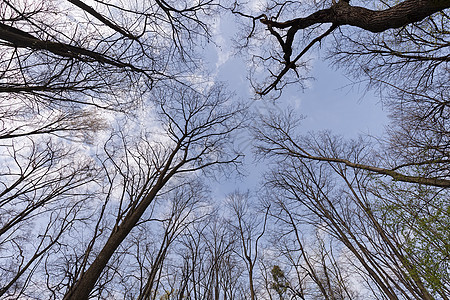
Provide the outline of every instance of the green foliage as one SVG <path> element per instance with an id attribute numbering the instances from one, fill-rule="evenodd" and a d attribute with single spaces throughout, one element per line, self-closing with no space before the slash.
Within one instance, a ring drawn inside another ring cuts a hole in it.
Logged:
<path id="1" fill-rule="evenodd" d="M 381 216 L 384 226 L 396 240 L 408 261 L 414 268 L 410 277 L 418 276 L 425 285 L 436 294 L 445 294 L 444 287 L 449 285 L 449 275 L 450 265 L 449 261 L 450 253 L 450 200 L 446 192 L 437 192 L 432 189 L 418 186 L 406 189 L 394 183 L 393 186 L 387 187 L 389 196 L 381 200 L 377 209 Z"/>
<path id="2" fill-rule="evenodd" d="M 274 265 L 271 271 L 273 281 L 271 285 L 271 288 L 276 291 L 280 298 L 281 299 L 283 299 L 283 296 L 286 292 L 289 284 L 286 278 L 284 273 L 278 265 Z"/>
<path id="3" fill-rule="evenodd" d="M 174 291 L 173 289 L 169 291 L 165 291 L 165 292 L 160 298 L 160 300 L 169 300 L 172 294 L 173 295 L 175 291 Z"/>

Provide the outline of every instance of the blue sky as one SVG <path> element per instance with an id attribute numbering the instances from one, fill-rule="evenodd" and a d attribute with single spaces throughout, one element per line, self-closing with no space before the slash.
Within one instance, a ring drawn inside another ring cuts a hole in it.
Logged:
<path id="1" fill-rule="evenodd" d="M 275 105 L 295 107 L 299 113 L 307 116 L 304 125 L 305 131 L 332 129 L 334 133 L 341 134 L 347 137 L 353 137 L 360 133 L 380 134 L 387 121 L 386 114 L 382 109 L 380 99 L 371 92 L 364 93 L 364 86 L 353 85 L 350 79 L 346 77 L 341 70 L 333 70 L 325 59 L 316 57 L 313 61 L 311 74 L 315 79 L 308 82 L 309 88 L 302 92 L 298 87 L 292 86 L 284 90 L 282 97 L 276 101 Z M 233 47 L 232 39 L 236 37 L 236 33 L 240 30 L 236 24 L 236 19 L 229 14 L 221 17 L 216 23 L 216 27 L 213 33 L 213 43 L 207 45 L 206 63 L 218 80 L 223 81 L 227 84 L 228 88 L 236 93 L 236 97 L 249 101 L 254 95 L 248 80 L 248 71 L 245 60 Z M 324 55 L 326 46 L 319 51 Z M 316 56 L 318 52 L 313 52 L 311 56 Z M 269 101 L 264 98 L 258 101 Z"/>
<path id="2" fill-rule="evenodd" d="M 364 86 L 353 85 L 350 79 L 345 76 L 341 70 L 333 70 L 325 59 L 317 58 L 313 61 L 311 75 L 315 79 L 308 82 L 308 88 L 302 91 L 297 86 L 291 86 L 285 89 L 282 96 L 273 105 L 269 99 L 253 100 L 254 95 L 248 79 L 248 69 L 244 58 L 237 54 L 233 46 L 232 38 L 236 37 L 237 28 L 232 17 L 225 17 L 218 21 L 213 39 L 214 43 L 208 44 L 206 48 L 205 63 L 211 70 L 215 80 L 224 81 L 228 88 L 236 94 L 236 98 L 246 101 L 253 101 L 252 106 L 260 111 L 276 108 L 282 108 L 288 106 L 295 109 L 298 114 L 306 116 L 302 123 L 301 133 L 306 133 L 310 131 L 329 130 L 346 138 L 355 138 L 360 134 L 381 135 L 388 120 L 379 98 L 375 96 L 373 92 L 364 92 Z M 250 146 L 244 145 L 246 149 L 245 169 L 249 176 L 242 178 L 225 180 L 217 185 L 214 189 L 214 195 L 224 195 L 231 192 L 235 189 L 256 189 L 261 176 L 265 169 L 263 165 L 255 163 L 251 153 Z M 245 137 L 240 137 L 244 144 L 248 139 Z"/>

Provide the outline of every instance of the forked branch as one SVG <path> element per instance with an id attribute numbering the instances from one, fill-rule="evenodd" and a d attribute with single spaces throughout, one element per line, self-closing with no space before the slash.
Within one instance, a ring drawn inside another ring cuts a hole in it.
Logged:
<path id="1" fill-rule="evenodd" d="M 330 8 L 319 10 L 305 17 L 297 18 L 282 22 L 279 22 L 274 19 L 263 16 L 260 20 L 277 40 L 281 47 L 285 66 L 282 70 L 275 78 L 271 84 L 257 94 L 264 95 L 275 89 L 285 74 L 291 69 L 295 69 L 295 61 L 304 55 L 316 42 L 321 40 L 335 29 L 343 25 L 348 25 L 360 28 L 373 33 L 381 32 L 391 29 L 400 28 L 409 24 L 420 21 L 429 16 L 450 7 L 450 0 L 406 0 L 401 2 L 396 5 L 384 10 L 371 10 L 363 7 L 351 6 L 348 1 L 340 1 L 336 3 L 335 0 Z M 333 24 L 327 32 L 316 38 L 305 47 L 296 58 L 295 60 L 291 61 L 291 55 L 293 51 L 292 46 L 296 33 L 301 30 L 315 25 L 329 23 Z M 288 30 L 284 36 L 278 30 Z"/>

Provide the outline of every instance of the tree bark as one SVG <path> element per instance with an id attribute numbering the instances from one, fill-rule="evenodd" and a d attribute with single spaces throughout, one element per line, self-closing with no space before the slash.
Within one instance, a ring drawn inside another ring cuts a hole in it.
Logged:
<path id="1" fill-rule="evenodd" d="M 168 160 L 165 167 L 161 172 L 160 176 L 154 187 L 150 191 L 137 206 L 135 210 L 130 211 L 119 226 L 115 228 L 100 252 L 84 274 L 82 274 L 80 278 L 64 297 L 64 300 L 81 300 L 88 299 L 90 293 L 94 287 L 103 270 L 114 253 L 119 246 L 125 239 L 140 219 L 148 207 L 153 201 L 157 194 L 184 163 L 183 161 L 177 164 L 170 172 L 169 169 L 180 146 L 179 143 Z"/>
<path id="2" fill-rule="evenodd" d="M 80 61 L 91 62 L 95 61 L 96 62 L 109 65 L 120 68 L 129 69 L 136 72 L 146 74 L 146 70 L 137 67 L 129 63 L 118 60 L 108 56 L 102 53 L 60 42 L 57 42 L 42 40 L 26 32 L 8 25 L 0 23 L 0 40 L 10 43 L 11 46 L 19 48 L 27 48 L 42 51 L 47 51 L 64 58 L 72 58 Z"/>
<path id="3" fill-rule="evenodd" d="M 335 3 L 329 8 L 317 11 L 305 17 L 297 18 L 283 22 L 279 22 L 273 18 L 269 18 L 265 15 L 259 16 L 261 23 L 266 25 L 270 33 L 276 38 L 282 49 L 285 67 L 278 74 L 273 76 L 275 79 L 270 85 L 257 93 L 261 95 L 267 95 L 272 89 L 277 89 L 277 85 L 288 71 L 297 68 L 295 64 L 309 49 L 313 45 L 328 35 L 338 27 L 344 25 L 348 25 L 360 28 L 370 32 L 382 32 L 389 29 L 398 28 L 416 22 L 420 21 L 436 12 L 441 11 L 450 7 L 450 0 L 407 0 L 385 10 L 371 10 L 363 7 L 351 6 L 348 1 L 340 1 Z M 331 27 L 323 34 L 315 39 L 308 45 L 293 60 L 291 57 L 293 51 L 292 47 L 295 35 L 298 31 L 317 24 L 323 24 L 325 23 L 332 23 Z M 276 29 L 287 29 L 287 33 L 279 33 Z"/>
<path id="4" fill-rule="evenodd" d="M 407 182 L 412 183 L 420 184 L 445 188 L 450 188 L 450 180 L 447 179 L 433 178 L 414 176 L 405 175 L 393 170 L 378 167 L 356 163 L 352 162 L 348 160 L 344 159 L 329 157 L 325 157 L 315 156 L 308 154 L 302 154 L 295 152 L 297 153 L 291 153 L 295 156 L 302 158 L 318 161 L 323 161 L 335 163 L 340 163 L 352 168 L 364 170 L 383 175 L 389 176 L 395 181 Z"/>
<path id="5" fill-rule="evenodd" d="M 296 31 L 300 29 L 304 29 L 312 25 L 322 23 L 332 23 L 338 25 L 349 25 L 361 28 L 371 32 L 381 32 L 389 29 L 401 27 L 411 23 L 420 21 L 426 17 L 431 15 L 437 12 L 450 7 L 450 0 L 406 0 L 388 9 L 376 11 L 356 6 L 350 6 L 346 1 L 341 1 L 334 5 L 330 8 L 318 11 L 304 18 L 298 18 L 284 22 L 278 22 L 267 19 L 262 19 L 261 22 L 276 28 L 291 28 Z"/>

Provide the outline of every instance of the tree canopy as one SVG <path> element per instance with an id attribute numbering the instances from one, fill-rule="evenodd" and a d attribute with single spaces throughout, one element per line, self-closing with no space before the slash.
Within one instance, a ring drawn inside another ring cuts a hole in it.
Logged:
<path id="1" fill-rule="evenodd" d="M 0 299 L 402 299 L 449 299 L 450 289 L 450 105 L 449 96 L 450 0 L 356 1 L 215 1 L 3 0 L 0 4 Z M 320 58 L 353 79 L 353 85 L 376 92 L 390 117 L 384 133 L 378 137 L 363 135 L 349 140 L 330 131 L 305 133 L 302 129 L 303 116 L 297 110 L 277 108 L 262 114 L 251 109 L 255 100 L 282 104 L 290 85 L 306 89 L 311 63 Z M 257 99 L 240 99 L 204 65 L 208 45 L 216 46 L 217 22 L 232 17 L 240 27 L 234 46 L 235 54 L 248 59 L 248 77 Z M 244 137 L 251 141 L 254 157 L 265 166 L 261 184 L 221 195 L 216 187 L 227 177 L 239 181 L 255 169 L 243 158 L 251 152 L 237 142 Z"/>

